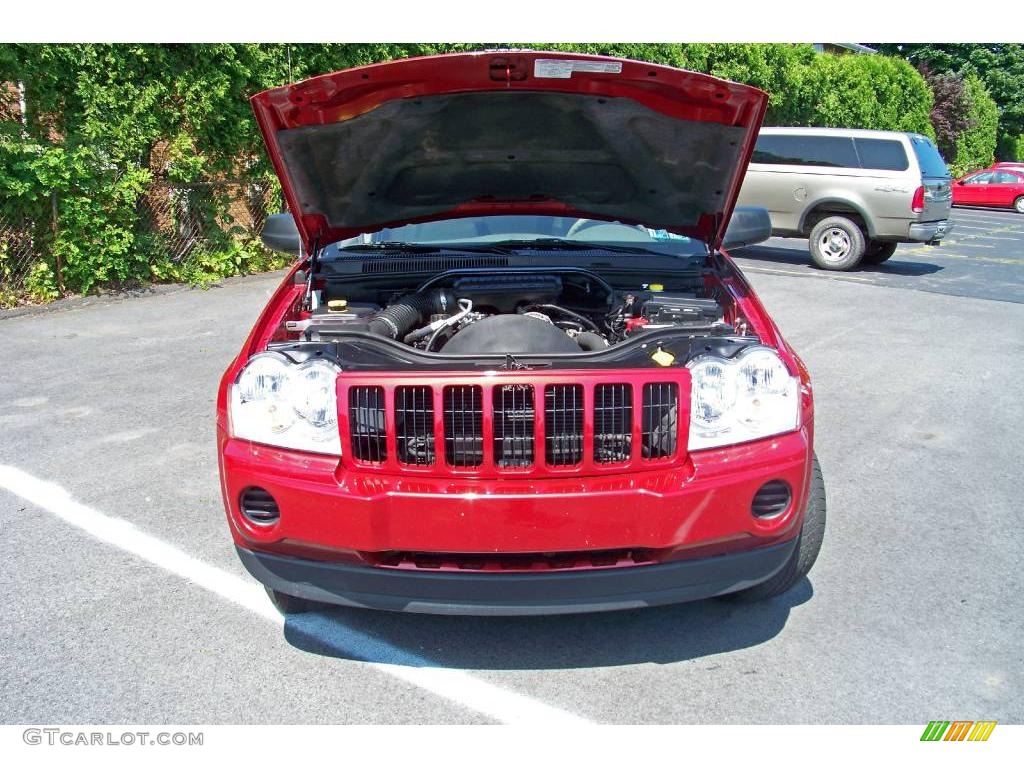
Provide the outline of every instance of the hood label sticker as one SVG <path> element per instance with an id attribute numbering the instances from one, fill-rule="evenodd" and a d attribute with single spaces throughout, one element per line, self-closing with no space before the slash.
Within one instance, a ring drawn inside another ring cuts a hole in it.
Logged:
<path id="1" fill-rule="evenodd" d="M 574 72 L 604 73 L 613 74 L 620 74 L 622 70 L 621 62 L 563 59 L 536 59 L 534 63 L 534 78 L 550 78 L 569 79 Z"/>

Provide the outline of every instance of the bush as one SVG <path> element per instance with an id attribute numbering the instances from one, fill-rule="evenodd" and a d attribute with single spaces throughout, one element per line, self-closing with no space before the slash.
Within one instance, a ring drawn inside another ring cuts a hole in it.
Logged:
<path id="1" fill-rule="evenodd" d="M 935 136 L 929 118 L 933 102 L 932 95 L 924 79 L 909 63 L 893 57 L 870 55 L 818 55 L 807 67 L 798 99 L 800 107 L 792 111 L 796 118 L 784 124 L 908 131 Z"/>
<path id="2" fill-rule="evenodd" d="M 956 143 L 955 161 L 950 165 L 954 176 L 958 177 L 973 170 L 990 166 L 994 161 L 999 119 L 998 108 L 981 79 L 976 74 L 969 74 L 964 79 L 964 90 L 968 103 L 968 126 L 959 137 Z"/>
<path id="3" fill-rule="evenodd" d="M 717 44 L 709 46 L 707 72 L 716 76 L 756 86 L 767 92 L 771 96 L 765 123 L 773 125 L 796 124 L 803 116 L 804 106 L 801 96 L 807 71 L 820 57 L 810 45 L 770 44 Z"/>

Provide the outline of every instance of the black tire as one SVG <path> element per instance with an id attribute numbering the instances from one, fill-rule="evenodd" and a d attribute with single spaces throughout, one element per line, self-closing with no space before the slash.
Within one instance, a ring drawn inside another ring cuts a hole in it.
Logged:
<path id="1" fill-rule="evenodd" d="M 309 612 L 317 609 L 323 607 L 321 604 L 307 599 L 279 592 L 268 587 L 265 587 L 267 594 L 275 608 L 282 614 L 296 614 Z"/>
<path id="2" fill-rule="evenodd" d="M 876 265 L 886 261 L 894 254 L 898 244 L 894 242 L 876 241 L 869 241 L 861 262 Z"/>
<path id="3" fill-rule="evenodd" d="M 1014 208 L 1016 212 L 1024 214 L 1024 196 L 1020 196 L 1014 200 Z"/>
<path id="4" fill-rule="evenodd" d="M 865 251 L 865 235 L 855 222 L 843 216 L 831 216 L 818 221 L 809 234 L 809 248 L 814 264 L 823 269 L 837 271 L 846 271 L 854 268 L 860 263 Z"/>
<path id="5" fill-rule="evenodd" d="M 783 594 L 794 586 L 810 571 L 816 560 L 823 542 L 826 518 L 826 505 L 825 490 L 822 473 L 816 457 L 813 457 L 811 487 L 801 530 L 795 550 L 790 558 L 780 571 L 766 581 L 745 590 L 725 595 L 723 598 L 738 602 L 750 603 L 757 602 Z"/>

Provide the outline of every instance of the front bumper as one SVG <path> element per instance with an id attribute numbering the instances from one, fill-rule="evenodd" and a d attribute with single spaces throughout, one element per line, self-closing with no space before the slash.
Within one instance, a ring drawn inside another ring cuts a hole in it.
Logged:
<path id="1" fill-rule="evenodd" d="M 336 458 L 260 446 L 220 434 L 221 479 L 228 520 L 236 544 L 241 548 L 311 559 L 373 564 L 376 554 L 391 552 L 450 553 L 558 553 L 641 548 L 658 552 L 658 561 L 756 548 L 794 537 L 799 529 L 810 477 L 812 435 L 809 422 L 799 431 L 750 443 L 692 453 L 683 465 L 656 471 L 540 480 L 510 478 L 484 479 L 389 475 L 345 469 Z M 241 512 L 239 498 L 250 486 L 265 489 L 279 503 L 280 519 L 272 526 L 255 526 Z M 792 490 L 792 504 L 781 514 L 767 520 L 751 515 L 752 499 L 765 482 L 783 480 Z"/>
<path id="2" fill-rule="evenodd" d="M 448 613 L 516 614 L 598 611 L 695 600 L 742 589 L 771 577 L 788 559 L 802 523 L 810 479 L 812 432 L 809 421 L 799 431 L 750 443 L 693 453 L 681 467 L 611 476 L 537 480 L 504 478 L 493 480 L 392 476 L 348 470 L 334 458 L 255 445 L 220 434 L 221 475 L 228 520 L 239 555 L 253 576 L 274 590 L 322 602 L 397 610 Z M 485 557 L 522 553 L 580 553 L 637 549 L 645 550 L 651 558 L 644 564 L 522 570 L 389 567 L 381 562 L 387 553 L 465 553 Z M 253 526 L 239 508 L 240 493 L 253 485 L 267 490 L 280 504 L 280 519 L 271 526 Z M 752 499 L 766 481 L 784 480 L 792 490 L 792 502 L 782 514 L 764 519 L 751 515 Z"/>
<path id="3" fill-rule="evenodd" d="M 474 615 L 522 615 L 578 613 L 640 608 L 696 600 L 737 591 L 763 582 L 780 570 L 793 553 L 796 538 L 782 543 L 736 553 L 643 566 L 548 573 L 498 573 L 428 572 L 375 568 L 281 556 L 236 548 L 244 565 L 255 578 L 273 590 L 324 603 L 405 612 Z"/>
<path id="4" fill-rule="evenodd" d="M 952 231 L 953 225 L 947 220 L 938 221 L 915 223 L 909 225 L 909 237 L 910 241 L 923 242 L 930 244 L 937 244 Z"/>

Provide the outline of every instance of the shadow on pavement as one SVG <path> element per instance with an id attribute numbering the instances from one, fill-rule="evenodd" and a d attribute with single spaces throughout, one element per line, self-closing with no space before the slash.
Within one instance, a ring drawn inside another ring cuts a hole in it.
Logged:
<path id="1" fill-rule="evenodd" d="M 806 249 L 784 248 L 765 246 L 751 246 L 729 252 L 741 262 L 745 260 L 775 263 L 802 267 L 811 270 L 816 270 Z M 853 273 L 865 272 L 911 276 L 921 276 L 934 274 L 943 270 L 943 266 L 926 262 L 912 261 L 908 260 L 897 250 L 896 254 L 888 261 L 880 265 L 861 264 Z M 821 271 L 823 275 L 829 273 Z M 744 265 L 740 263 L 741 270 Z"/>
<path id="2" fill-rule="evenodd" d="M 760 603 L 743 605 L 717 599 L 655 608 L 602 613 L 541 617 L 467 617 L 393 613 L 332 607 L 316 613 L 288 615 L 284 628 L 285 639 L 297 649 L 322 656 L 412 666 L 508 670 L 562 669 L 619 666 L 646 663 L 667 664 L 755 646 L 774 638 L 784 627 L 792 608 L 809 600 L 814 590 L 806 577 L 785 595 Z"/>

